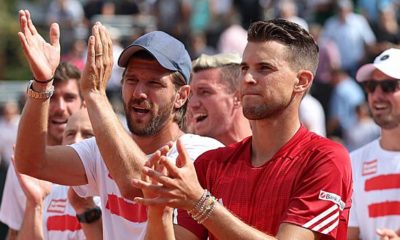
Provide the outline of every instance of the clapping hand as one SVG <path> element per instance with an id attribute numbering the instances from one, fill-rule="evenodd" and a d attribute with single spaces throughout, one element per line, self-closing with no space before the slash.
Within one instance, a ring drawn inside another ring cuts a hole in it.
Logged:
<path id="1" fill-rule="evenodd" d="M 188 210 L 192 209 L 196 203 L 201 197 L 204 192 L 204 190 L 198 181 L 195 169 L 193 163 L 180 140 L 177 140 L 177 147 L 179 155 L 175 164 L 167 158 L 162 156 L 159 159 L 159 164 L 163 165 L 167 171 L 161 172 L 156 170 L 156 169 L 145 166 L 143 169 L 143 174 L 151 179 L 152 182 L 140 180 L 133 180 L 133 186 L 140 188 L 145 192 L 149 192 L 153 194 L 153 196 L 158 196 L 152 198 L 146 197 L 142 198 L 136 197 L 135 201 L 148 206 L 166 206 Z"/>
<path id="2" fill-rule="evenodd" d="M 32 22 L 30 14 L 28 10 L 19 10 L 19 16 L 20 32 L 18 32 L 18 36 L 22 45 L 24 54 L 29 64 L 34 77 L 36 79 L 39 81 L 44 81 L 48 80 L 52 78 L 60 62 L 60 44 L 59 42 L 60 32 L 58 24 L 56 23 L 51 24 L 49 33 L 50 43 L 46 42 L 43 38 L 38 32 Z"/>
<path id="3" fill-rule="evenodd" d="M 112 73 L 113 61 L 113 56 L 112 41 L 110 35 L 105 27 L 101 23 L 97 22 L 92 29 L 92 34 L 89 38 L 88 43 L 88 48 L 87 61 L 82 75 L 81 82 L 81 90 L 84 97 L 85 95 L 94 92 L 106 95 L 105 94 L 107 83 Z"/>

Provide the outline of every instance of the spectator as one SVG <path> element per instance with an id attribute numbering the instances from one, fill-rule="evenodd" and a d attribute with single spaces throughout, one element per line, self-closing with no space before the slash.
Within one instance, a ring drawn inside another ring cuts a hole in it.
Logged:
<path id="1" fill-rule="evenodd" d="M 370 26 L 365 18 L 361 15 L 353 13 L 353 6 L 351 0 L 339 0 L 337 4 L 337 11 L 336 15 L 328 19 L 324 26 L 322 37 L 333 40 L 336 44 L 339 50 L 341 59 L 341 68 L 348 72 L 349 75 L 354 78 L 356 70 L 365 59 L 372 45 L 375 44 L 376 40 L 375 36 Z"/>
<path id="2" fill-rule="evenodd" d="M 278 16 L 289 21 L 291 21 L 298 24 L 303 28 L 306 30 L 309 30 L 308 25 L 308 24 L 304 19 L 299 17 L 297 14 L 297 7 L 295 3 L 291 0 L 283 0 L 278 3 Z"/>
<path id="3" fill-rule="evenodd" d="M 2 108 L 2 115 L 0 121 L 0 164 L 5 170 L 7 169 L 11 159 L 11 155 L 13 154 L 13 145 L 15 144 L 18 127 L 20 116 L 18 105 L 14 102 L 6 102 Z"/>
<path id="4" fill-rule="evenodd" d="M 64 36 L 61 40 L 61 42 L 63 53 L 66 53 L 70 51 L 74 42 L 79 36 L 82 25 L 84 22 L 84 14 L 83 7 L 80 1 L 76 0 L 52 0 L 49 5 L 46 18 L 47 18 L 47 23 L 50 24 L 53 22 L 59 23 L 62 28 L 61 33 Z"/>
<path id="5" fill-rule="evenodd" d="M 350 152 L 374 140 L 380 136 L 380 127 L 375 123 L 370 115 L 368 104 L 365 102 L 355 107 L 355 109 L 357 118 L 357 122 L 350 128 L 350 131 L 345 132 L 344 138 Z"/>
<path id="6" fill-rule="evenodd" d="M 102 239 L 101 210 L 96 204 L 99 204 L 98 198 L 96 202 L 91 198 L 81 198 L 77 197 L 73 190 L 66 186 L 55 184 L 37 179 L 29 176 L 17 173 L 18 179 L 21 186 L 27 199 L 23 223 L 18 238 L 23 239 L 56 239 L 60 240 L 77 239 Z M 71 144 L 94 136 L 93 131 L 86 108 L 84 108 L 73 114 L 69 119 L 63 135 L 62 145 Z"/>
<path id="7" fill-rule="evenodd" d="M 327 133 L 329 137 L 335 136 L 343 139 L 345 132 L 352 131 L 351 127 L 356 123 L 357 119 L 355 110 L 357 106 L 365 101 L 365 97 L 361 87 L 346 72 L 341 69 L 336 69 L 332 71 L 332 78 L 331 82 L 333 89 L 330 101 L 328 118 L 327 125 Z"/>
<path id="8" fill-rule="evenodd" d="M 57 68 L 54 77 L 54 93 L 51 98 L 49 105 L 46 127 L 43 128 L 47 136 L 47 145 L 54 146 L 61 144 L 64 131 L 69 117 L 75 112 L 79 110 L 82 104 L 82 100 L 80 96 L 79 87 L 80 71 L 72 65 L 67 63 L 61 63 Z M 26 198 L 15 174 L 14 166 L 10 165 L 7 175 L 3 201 L 0 210 L 0 220 L 9 226 L 9 237 L 12 239 L 17 236 L 22 224 L 26 203 Z M 45 79 L 41 74 L 34 74 L 34 79 Z"/>
<path id="9" fill-rule="evenodd" d="M 397 183 L 400 176 L 400 143 L 398 140 L 400 136 L 400 110 L 398 107 L 400 103 L 400 68 L 397 67 L 400 60 L 400 50 L 392 48 L 385 51 L 375 58 L 374 62 L 369 64 L 364 65 L 358 70 L 356 79 L 363 84 L 364 88 L 368 95 L 368 103 L 374 120 L 381 128 L 381 137 L 367 144 L 351 153 L 352 167 L 353 165 L 354 189 L 353 199 L 354 206 L 351 210 L 350 214 L 348 238 L 350 240 L 358 239 L 369 240 L 378 238 L 377 229 L 391 229 L 396 231 L 400 226 L 400 215 L 397 206 L 400 206 L 400 189 Z"/>
<path id="10" fill-rule="evenodd" d="M 236 54 L 219 54 L 217 55 L 202 55 L 193 62 L 193 68 L 192 79 L 190 84 L 192 92 L 188 107 L 188 114 L 192 116 L 192 126 L 195 134 L 214 138 L 226 145 L 238 142 L 251 135 L 249 122 L 243 115 L 239 93 L 240 70 L 239 65 L 242 59 Z"/>

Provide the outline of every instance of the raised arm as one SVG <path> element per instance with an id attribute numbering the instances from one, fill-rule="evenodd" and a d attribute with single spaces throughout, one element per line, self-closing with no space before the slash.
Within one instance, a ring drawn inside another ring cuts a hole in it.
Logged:
<path id="1" fill-rule="evenodd" d="M 141 190 L 132 188 L 131 181 L 134 178 L 140 178 L 140 172 L 143 165 L 147 158 L 124 128 L 120 122 L 107 98 L 105 90 L 111 74 L 113 63 L 112 42 L 110 36 L 105 27 L 98 23 L 96 23 L 92 30 L 92 34 L 89 39 L 87 61 L 81 81 L 81 89 L 88 108 L 89 115 L 101 154 L 110 173 L 125 198 L 132 199 L 136 196 L 141 195 Z"/>
<path id="2" fill-rule="evenodd" d="M 43 179 L 63 184 L 77 185 L 84 184 L 87 182 L 83 166 L 78 156 L 72 148 L 63 146 L 46 148 L 48 116 L 50 97 L 45 97 L 37 98 L 30 96 L 27 99 L 21 118 L 19 126 L 15 155 L 16 155 L 16 167 L 19 172 Z M 31 20 L 30 13 L 26 10 L 20 10 L 19 15 L 20 31 L 18 34 L 25 57 L 28 62 L 35 81 L 34 80 L 31 89 L 34 94 L 49 92 L 52 90 L 52 81 L 46 81 L 53 78 L 53 77 L 60 60 L 59 28 L 57 23 L 52 24 L 50 28 L 50 43 L 46 42 L 43 38 L 37 31 Z"/>

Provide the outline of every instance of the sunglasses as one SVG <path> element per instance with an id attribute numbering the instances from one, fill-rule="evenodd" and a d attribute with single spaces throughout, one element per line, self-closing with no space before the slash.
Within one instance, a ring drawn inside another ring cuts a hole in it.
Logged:
<path id="1" fill-rule="evenodd" d="M 369 80 L 361 83 L 364 89 L 367 93 L 373 93 L 378 85 L 379 85 L 384 93 L 392 93 L 396 91 L 399 87 L 400 80 L 395 79 L 391 80 L 380 80 L 382 81 Z"/>

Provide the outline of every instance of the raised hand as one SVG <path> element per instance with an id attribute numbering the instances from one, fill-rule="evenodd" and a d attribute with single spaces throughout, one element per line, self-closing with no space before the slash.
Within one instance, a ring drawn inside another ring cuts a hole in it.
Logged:
<path id="1" fill-rule="evenodd" d="M 81 82 L 81 91 L 84 96 L 91 92 L 97 92 L 105 95 L 107 84 L 112 72 L 113 62 L 113 58 L 112 41 L 110 36 L 107 30 L 101 23 L 97 22 L 92 29 L 92 34 L 89 38 L 88 43 L 88 48 L 87 61 L 82 75 Z"/>
<path id="2" fill-rule="evenodd" d="M 52 185 L 52 183 L 47 181 L 42 180 L 23 174 L 20 173 L 15 169 L 18 180 L 25 195 L 27 199 L 27 202 L 33 205 L 40 205 L 42 204 L 45 197 L 50 193 Z M 14 160 L 14 156 L 12 156 L 12 163 L 14 164 L 15 158 Z"/>
<path id="3" fill-rule="evenodd" d="M 50 29 L 49 37 L 50 43 L 46 42 L 43 38 L 37 31 L 35 27 L 32 22 L 30 14 L 28 10 L 19 10 L 19 16 L 20 32 L 18 32 L 18 36 L 22 46 L 24 54 L 30 66 L 30 68 L 35 79 L 39 81 L 43 81 L 51 79 L 54 75 L 56 69 L 60 62 L 60 44 L 59 42 L 60 32 L 58 24 L 56 23 L 51 24 Z"/>
<path id="4" fill-rule="evenodd" d="M 145 166 L 143 169 L 143 174 L 151 178 L 153 182 L 138 180 L 133 180 L 133 186 L 143 189 L 143 192 L 150 192 L 158 197 L 152 198 L 147 198 L 146 196 L 143 198 L 135 198 L 136 202 L 149 206 L 163 206 L 163 205 L 175 208 L 179 208 L 187 210 L 191 210 L 199 199 L 200 199 L 204 191 L 199 182 L 198 181 L 194 165 L 179 139 L 177 142 L 177 147 L 179 155 L 176 161 L 176 165 L 166 157 L 161 156 L 159 161 L 166 169 L 168 174 L 156 170 Z"/>

